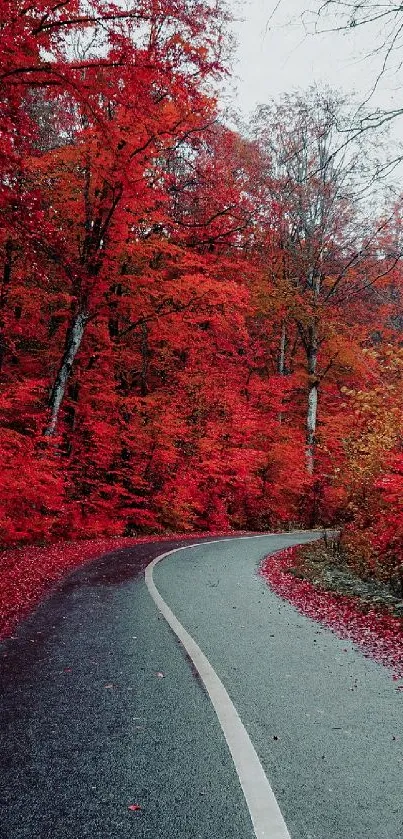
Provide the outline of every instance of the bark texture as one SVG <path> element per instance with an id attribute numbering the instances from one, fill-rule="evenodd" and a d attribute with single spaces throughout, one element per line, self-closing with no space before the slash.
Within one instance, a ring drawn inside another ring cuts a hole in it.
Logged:
<path id="1" fill-rule="evenodd" d="M 75 317 L 67 333 L 65 350 L 55 382 L 49 400 L 49 405 L 51 412 L 50 420 L 44 434 L 49 437 L 55 435 L 60 410 L 63 400 L 67 383 L 71 374 L 74 360 L 81 345 L 88 317 L 87 312 L 81 311 Z"/>

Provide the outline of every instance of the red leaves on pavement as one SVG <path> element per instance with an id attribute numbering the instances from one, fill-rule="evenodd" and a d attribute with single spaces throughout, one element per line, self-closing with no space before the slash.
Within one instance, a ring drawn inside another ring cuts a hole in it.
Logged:
<path id="1" fill-rule="evenodd" d="M 131 811 L 137 811 L 141 810 L 141 806 L 137 804 L 132 804 L 128 806 L 128 809 Z"/>
<path id="2" fill-rule="evenodd" d="M 126 537 L 67 542 L 61 542 L 45 547 L 36 547 L 28 546 L 18 549 L 11 549 L 0 554 L 1 573 L 0 578 L 0 639 L 10 635 L 17 623 L 33 609 L 40 599 L 52 586 L 72 569 L 100 557 L 107 552 L 137 544 L 171 541 L 177 541 L 205 536 L 234 535 L 229 532 L 175 534 L 150 536 L 136 538 Z"/>
<path id="3" fill-rule="evenodd" d="M 358 598 L 317 589 L 307 580 L 297 578 L 287 572 L 295 563 L 295 556 L 299 546 L 295 546 L 266 557 L 261 566 L 260 572 L 274 592 L 291 603 L 299 612 L 329 628 L 341 638 L 350 640 L 367 656 L 384 665 L 393 669 L 395 680 L 403 678 L 403 638 L 402 623 L 400 619 L 373 609 L 365 613 L 360 610 L 360 603 Z"/>

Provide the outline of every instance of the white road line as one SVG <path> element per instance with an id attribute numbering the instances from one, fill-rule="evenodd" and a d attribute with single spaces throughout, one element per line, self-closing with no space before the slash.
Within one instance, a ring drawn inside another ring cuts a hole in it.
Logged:
<path id="1" fill-rule="evenodd" d="M 206 657 L 197 644 L 181 624 L 158 592 L 153 579 L 153 569 L 161 560 L 179 551 L 225 541 L 234 541 L 230 538 L 184 546 L 165 553 L 155 558 L 145 569 L 145 581 L 151 596 L 162 614 L 186 650 L 198 672 L 205 686 L 219 721 L 231 754 L 247 804 L 255 833 L 256 839 L 291 839 L 275 796 L 248 734 L 224 686 Z M 238 539 L 263 538 L 271 534 L 265 534 L 266 536 L 234 537 Z"/>

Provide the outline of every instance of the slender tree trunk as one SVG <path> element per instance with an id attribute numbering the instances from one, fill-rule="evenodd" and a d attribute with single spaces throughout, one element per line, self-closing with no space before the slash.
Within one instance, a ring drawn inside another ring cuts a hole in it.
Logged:
<path id="1" fill-rule="evenodd" d="M 51 393 L 49 401 L 49 405 L 51 412 L 50 420 L 44 434 L 49 437 L 53 436 L 56 430 L 60 409 L 63 401 L 67 383 L 70 376 L 75 358 L 82 342 L 86 324 L 88 320 L 88 314 L 81 311 L 75 316 L 66 336 L 66 342 L 64 354 Z"/>
<path id="2" fill-rule="evenodd" d="M 7 347 L 7 342 L 4 334 L 5 326 L 4 310 L 6 307 L 9 288 L 11 280 L 13 245 L 11 239 L 7 239 L 5 246 L 5 253 L 3 275 L 0 292 L 0 371 L 1 373 L 4 358 Z"/>
<path id="3" fill-rule="evenodd" d="M 278 372 L 280 376 L 285 376 L 285 364 L 286 342 L 287 335 L 286 332 L 286 324 L 283 320 L 282 324 L 279 353 L 278 362 Z M 281 400 L 281 408 L 279 412 L 278 417 L 279 424 L 282 424 L 283 416 L 283 403 L 282 405 L 283 400 Z"/>
<path id="4" fill-rule="evenodd" d="M 316 335 L 313 326 L 310 330 L 310 340 L 307 349 L 308 372 L 309 380 L 308 399 L 306 420 L 307 442 L 307 466 L 309 474 L 313 475 L 314 469 L 314 453 L 317 422 L 318 394 L 317 363 L 318 353 Z"/>
<path id="5" fill-rule="evenodd" d="M 319 380 L 317 374 L 318 350 L 318 331 L 316 311 L 320 295 L 322 276 L 322 251 L 319 255 L 320 268 L 312 269 L 309 275 L 309 284 L 313 291 L 313 299 L 314 315 L 307 331 L 307 340 L 306 344 L 308 375 L 308 398 L 306 424 L 307 440 L 307 467 L 309 475 L 313 475 L 315 464 L 314 460 L 315 456 L 315 450 L 318 406 L 318 398 Z"/>
<path id="6" fill-rule="evenodd" d="M 142 337 L 141 340 L 141 354 L 142 358 L 141 377 L 141 395 L 145 396 L 149 393 L 148 382 L 148 373 L 149 357 L 148 334 L 148 330 L 147 323 L 143 322 L 141 326 Z"/>
<path id="7" fill-rule="evenodd" d="M 285 321 L 283 321 L 280 341 L 280 345 L 278 363 L 278 371 L 279 375 L 284 376 L 285 374 L 285 362 L 286 340 L 286 326 Z"/>

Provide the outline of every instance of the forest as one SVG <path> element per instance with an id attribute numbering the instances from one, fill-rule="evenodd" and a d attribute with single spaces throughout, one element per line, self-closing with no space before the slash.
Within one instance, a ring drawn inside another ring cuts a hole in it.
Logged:
<path id="1" fill-rule="evenodd" d="M 103 0 L 1 0 L 0 249 L 0 420 L 1 548 L 101 537 L 193 532 L 258 531 L 326 526 L 343 528 L 343 540 L 358 569 L 387 581 L 403 580 L 402 327 L 403 227 L 401 199 L 384 188 L 379 137 L 350 127 L 350 103 L 336 91 L 312 88 L 260 106 L 247 128 L 238 128 L 220 110 L 218 90 L 231 68 L 229 12 L 222 0 L 139 0 L 125 4 Z"/>

